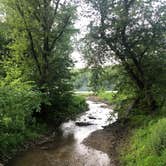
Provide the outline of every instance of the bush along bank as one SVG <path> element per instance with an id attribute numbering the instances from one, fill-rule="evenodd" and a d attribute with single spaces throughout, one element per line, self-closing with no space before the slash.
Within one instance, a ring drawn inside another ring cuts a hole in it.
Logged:
<path id="1" fill-rule="evenodd" d="M 0 90 L 0 163 L 6 163 L 13 156 L 19 151 L 23 149 L 30 144 L 34 142 L 38 138 L 42 138 L 45 134 L 48 135 L 48 132 L 51 132 L 51 126 L 47 124 L 47 121 L 44 121 L 39 118 L 34 116 L 34 112 L 40 113 L 41 109 L 41 104 L 43 101 L 42 93 L 38 91 L 34 90 L 34 88 L 31 84 L 27 83 L 20 83 L 18 84 L 10 84 L 5 86 L 1 85 Z M 62 109 L 58 111 L 55 111 L 51 113 L 47 113 L 47 118 L 49 117 L 54 123 L 51 125 L 55 127 L 54 128 L 62 122 L 67 119 L 74 117 L 78 114 L 86 110 L 87 110 L 87 105 L 84 97 L 77 96 L 71 95 L 70 100 L 70 105 L 67 106 L 62 104 Z"/>

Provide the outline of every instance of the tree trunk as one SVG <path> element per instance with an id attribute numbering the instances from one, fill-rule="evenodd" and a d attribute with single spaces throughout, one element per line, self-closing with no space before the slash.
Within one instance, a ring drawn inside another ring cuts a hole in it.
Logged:
<path id="1" fill-rule="evenodd" d="M 151 110 L 149 110 L 153 112 L 156 111 L 157 107 L 157 103 L 155 99 L 154 98 L 154 97 L 151 92 L 151 89 L 150 88 L 146 88 L 145 92 L 145 96 L 147 103 L 147 104 Z"/>

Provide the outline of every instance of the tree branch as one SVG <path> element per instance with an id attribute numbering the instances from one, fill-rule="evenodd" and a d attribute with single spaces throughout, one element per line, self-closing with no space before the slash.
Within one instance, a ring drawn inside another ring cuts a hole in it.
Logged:
<path id="1" fill-rule="evenodd" d="M 22 18 L 25 25 L 26 30 L 29 38 L 31 48 L 32 56 L 34 57 L 38 70 L 40 75 L 42 75 L 41 67 L 40 66 L 36 53 L 34 46 L 34 43 L 31 31 L 30 30 L 28 27 L 28 24 L 27 24 L 23 10 L 21 8 L 19 1 L 17 0 L 16 3 L 17 1 L 16 5 L 16 9 L 17 7 L 19 14 L 20 12 L 20 15 Z"/>
<path id="2" fill-rule="evenodd" d="M 58 35 L 55 37 L 51 45 L 50 50 L 51 52 L 55 46 L 56 42 L 58 41 L 65 31 L 66 28 L 69 22 L 71 16 L 69 16 L 67 17 L 66 18 L 64 22 L 65 23 L 62 28 Z"/>

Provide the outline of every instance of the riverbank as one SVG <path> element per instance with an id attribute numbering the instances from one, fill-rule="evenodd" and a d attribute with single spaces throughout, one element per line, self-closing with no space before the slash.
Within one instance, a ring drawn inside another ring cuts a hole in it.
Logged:
<path id="1" fill-rule="evenodd" d="M 166 107 L 163 106 L 155 115 L 150 115 L 145 112 L 139 112 L 135 114 L 131 114 L 127 119 L 122 119 L 106 127 L 102 130 L 97 131 L 92 133 L 89 137 L 84 140 L 84 144 L 95 149 L 102 151 L 108 154 L 111 159 L 111 166 L 127 166 L 131 165 L 140 166 L 166 166 L 166 157 L 165 159 L 166 153 L 166 119 L 165 115 Z M 100 97 L 89 97 L 93 100 L 98 102 L 100 101 L 104 102 L 105 99 Z M 105 103 L 111 103 L 111 100 L 106 100 Z M 139 111 L 135 108 L 133 108 L 132 111 Z M 107 98 L 109 97 L 107 94 Z"/>
<path id="2" fill-rule="evenodd" d="M 119 150 L 124 143 L 125 143 L 129 132 L 129 128 L 125 127 L 120 120 L 106 127 L 102 130 L 99 130 L 92 133 L 89 137 L 85 139 L 83 143 L 87 146 L 89 146 L 93 148 L 101 151 L 107 154 L 108 154 L 111 159 L 111 166 L 118 166 L 120 165 L 119 154 Z"/>
<path id="3" fill-rule="evenodd" d="M 38 149 L 36 153 L 30 151 L 27 158 L 29 158 L 29 156 L 34 159 L 34 155 L 38 155 L 38 152 L 42 152 L 38 156 L 43 155 L 48 152 L 49 157 L 50 153 L 49 149 L 53 147 L 55 148 L 52 155 L 53 157 L 51 160 L 54 164 L 55 160 L 55 156 L 62 156 L 69 157 L 70 164 L 77 162 L 77 166 L 87 162 L 87 157 L 93 156 L 95 152 L 97 154 L 95 160 L 100 158 L 101 162 L 106 161 L 107 163 L 106 165 L 117 166 L 126 166 L 130 165 L 143 166 L 166 166 L 166 161 L 164 156 L 165 154 L 165 144 L 161 144 L 166 138 L 164 134 L 166 129 L 166 119 L 162 118 L 165 116 L 161 115 L 152 116 L 148 115 L 141 115 L 131 116 L 127 119 L 119 120 L 108 126 L 104 127 L 104 129 L 98 129 L 86 137 L 85 131 L 88 129 L 85 126 L 85 130 L 82 134 L 78 132 L 84 131 L 84 128 L 75 127 L 76 123 L 70 121 L 65 124 L 63 130 L 66 133 L 70 134 L 74 127 L 76 132 L 75 134 L 80 140 L 80 136 L 82 136 L 86 139 L 82 139 L 85 146 L 79 145 L 78 150 L 83 150 L 85 155 L 82 162 L 81 155 L 73 160 L 70 159 L 71 155 L 69 155 L 71 151 L 71 143 L 75 148 L 77 144 L 73 144 L 73 134 L 71 134 L 71 137 L 59 137 L 58 133 L 57 133 L 52 130 L 48 135 L 44 135 L 39 139 L 35 140 L 28 145 L 27 148 Z M 112 110 L 112 106 L 107 104 L 111 103 L 97 96 L 91 96 L 86 99 L 93 101 L 95 105 L 100 105 L 99 108 L 93 107 L 94 112 L 96 110 L 105 109 L 110 108 L 108 109 Z M 94 121 L 101 118 L 97 116 L 93 112 L 85 113 L 88 120 L 92 120 L 91 115 L 94 117 Z M 81 121 L 86 122 L 85 118 L 84 113 L 80 116 L 83 116 Z M 63 157 L 57 162 L 62 163 Z M 102 153 L 106 160 L 103 160 L 102 156 L 100 156 Z M 74 152 L 73 154 L 79 154 L 77 150 L 77 153 Z M 98 149 L 99 153 L 95 151 Z M 103 128 L 102 124 L 99 125 Z M 90 130 L 92 129 L 90 124 Z M 92 151 L 88 150 L 92 148 Z M 106 105 L 101 103 L 106 103 Z M 62 148 L 62 150 L 57 150 Z M 106 157 L 108 154 L 108 158 Z M 21 164 L 18 166 L 22 166 Z M 89 154 L 87 153 L 92 152 Z M 156 153 L 161 152 L 158 154 Z"/>
<path id="4" fill-rule="evenodd" d="M 84 112 L 88 109 L 87 106 L 85 98 L 81 96 L 73 96 L 73 99 L 71 105 L 65 110 L 59 111 L 59 112 L 58 116 L 53 116 L 49 118 L 50 120 L 45 121 L 42 119 L 33 119 L 36 121 L 32 124 L 27 126 L 26 131 L 25 129 L 22 133 L 17 132 L 17 137 L 11 133 L 5 134 L 7 133 L 3 133 L 1 138 L 0 141 L 0 163 L 7 164 L 12 158 L 18 154 L 18 155 L 23 152 L 36 146 L 39 146 L 47 142 L 52 142 L 54 139 L 57 133 L 57 129 L 61 123 L 69 119 L 73 119 L 77 117 L 79 113 L 80 114 Z M 56 121 L 60 122 L 59 121 L 60 118 L 61 122 L 57 124 Z M 49 123 L 52 122 L 54 123 Z"/>
<path id="5" fill-rule="evenodd" d="M 105 153 L 110 157 L 111 161 L 110 165 L 113 166 L 119 166 L 120 164 L 120 158 L 119 160 L 120 153 L 119 149 L 120 149 L 122 145 L 123 147 L 125 142 L 126 143 L 128 135 L 129 135 L 129 127 L 125 127 L 128 126 L 127 121 L 126 122 L 122 121 L 119 120 L 101 130 L 98 130 L 90 134 L 83 142 L 86 146 L 91 147 L 97 150 L 101 151 Z M 105 103 L 107 108 L 113 109 L 115 105 L 111 105 L 109 100 L 104 99 L 106 98 L 102 98 L 99 96 L 88 96 L 87 99 L 97 103 L 100 102 Z"/>

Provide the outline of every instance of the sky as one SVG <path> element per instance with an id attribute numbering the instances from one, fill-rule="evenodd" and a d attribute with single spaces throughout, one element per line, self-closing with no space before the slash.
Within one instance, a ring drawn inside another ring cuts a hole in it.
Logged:
<path id="1" fill-rule="evenodd" d="M 84 37 L 87 32 L 88 32 L 87 27 L 89 24 L 91 20 L 90 18 L 85 16 L 86 10 L 88 10 L 88 6 L 84 3 L 82 2 L 84 1 L 80 0 L 80 4 L 77 9 L 78 18 L 75 24 L 75 28 L 80 30 L 80 32 L 76 35 L 75 39 L 76 39 L 74 52 L 72 53 L 72 57 L 75 63 L 75 68 L 83 68 L 85 67 L 85 63 L 83 59 L 83 55 L 81 53 L 77 48 L 78 45 L 80 41 L 79 40 Z"/>

